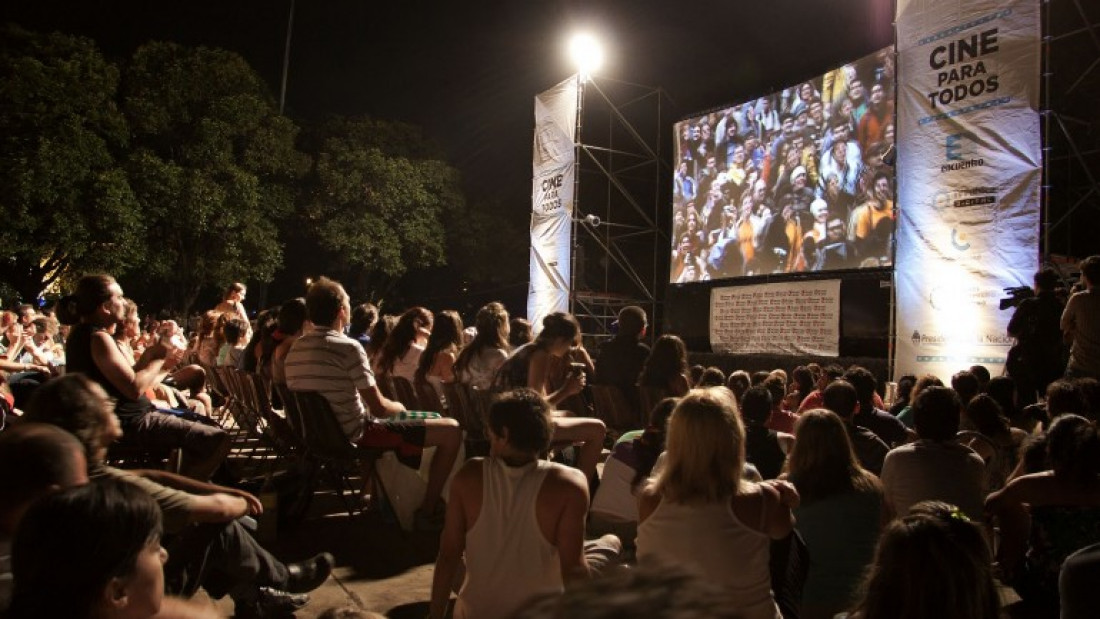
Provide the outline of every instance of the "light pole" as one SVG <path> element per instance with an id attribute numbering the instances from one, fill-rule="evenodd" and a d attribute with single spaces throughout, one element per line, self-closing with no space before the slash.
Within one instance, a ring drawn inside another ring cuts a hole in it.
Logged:
<path id="1" fill-rule="evenodd" d="M 579 212 L 580 168 L 582 151 L 583 105 L 586 84 L 594 72 L 603 65 L 603 50 L 598 40 L 591 33 L 579 32 L 571 37 L 568 46 L 568 53 L 577 71 L 576 77 L 577 83 L 576 119 L 574 137 L 574 179 L 571 221 L 570 284 L 570 313 L 576 314 L 576 298 L 578 275 L 578 252 Z M 591 225 L 598 225 L 599 221 L 597 216 L 594 223 L 586 217 L 585 220 Z"/>

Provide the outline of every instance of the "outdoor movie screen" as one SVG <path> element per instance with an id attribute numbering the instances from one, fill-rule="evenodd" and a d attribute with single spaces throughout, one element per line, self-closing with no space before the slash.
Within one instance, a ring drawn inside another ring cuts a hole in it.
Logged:
<path id="1" fill-rule="evenodd" d="M 670 282 L 681 283 L 745 276 L 891 266 L 893 258 L 895 224 L 893 150 L 895 138 L 894 113 L 894 50 L 891 46 L 819 77 L 747 102 L 679 122 L 675 127 L 676 166 L 674 177 Z"/>

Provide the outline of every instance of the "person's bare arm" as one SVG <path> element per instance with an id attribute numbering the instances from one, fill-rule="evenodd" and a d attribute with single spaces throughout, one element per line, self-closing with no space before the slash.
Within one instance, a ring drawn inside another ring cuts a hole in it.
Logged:
<path id="1" fill-rule="evenodd" d="M 375 417 L 386 418 L 394 416 L 406 410 L 402 403 L 387 399 L 375 385 L 369 388 L 358 390 L 361 396 L 366 404 L 371 415 Z"/>
<path id="2" fill-rule="evenodd" d="M 223 615 L 210 602 L 205 603 L 194 600 L 188 600 L 169 596 L 165 596 L 162 601 L 160 609 L 151 619 L 219 619 Z"/>
<path id="3" fill-rule="evenodd" d="M 167 353 L 166 349 L 158 345 L 148 349 L 137 366 L 131 367 L 109 334 L 105 332 L 98 332 L 93 335 L 91 342 L 92 355 L 97 367 L 111 384 L 126 398 L 137 399 L 152 385 L 162 380 L 167 376 L 167 372 L 163 355 Z"/>
<path id="4" fill-rule="evenodd" d="M 1029 500 L 1030 488 L 1036 479 L 1030 475 L 1015 479 L 1003 488 L 989 495 L 986 499 L 984 509 L 987 520 L 995 521 L 999 528 L 1000 536 L 996 558 L 1003 576 L 1007 579 L 1011 579 L 1012 575 L 1022 561 L 1027 549 L 1027 540 L 1030 528 L 1030 519 L 1025 504 Z"/>
<path id="5" fill-rule="evenodd" d="M 550 404 L 555 405 L 561 402 L 567 398 L 580 392 L 584 385 L 584 373 L 572 372 L 561 387 L 552 393 L 547 393 L 547 375 L 549 370 L 550 354 L 542 350 L 537 350 L 530 356 L 528 372 L 528 387 L 534 390 L 545 397 Z"/>
<path id="6" fill-rule="evenodd" d="M 224 494 L 243 499 L 248 507 L 248 514 L 254 516 L 262 514 L 263 510 L 262 504 L 256 496 L 242 490 L 222 486 L 197 480 L 167 471 L 152 469 L 143 469 L 131 471 L 136 475 L 149 479 L 161 485 L 197 495 L 203 495 Z"/>
<path id="7" fill-rule="evenodd" d="M 583 474 L 576 470 L 561 468 L 553 481 L 556 498 L 561 506 L 553 542 L 558 551 L 562 580 L 566 582 L 587 578 L 590 574 L 584 551 L 585 524 L 588 512 L 589 500 L 587 482 Z"/>
<path id="8" fill-rule="evenodd" d="M 249 504 L 243 498 L 222 493 L 216 493 L 208 495 L 195 495 L 193 498 L 190 517 L 192 522 L 201 523 L 225 523 L 249 514 Z"/>
<path id="9" fill-rule="evenodd" d="M 657 508 L 661 500 L 659 495 L 650 486 L 644 488 L 639 492 L 638 501 L 639 524 L 645 521 Z"/>
<path id="10" fill-rule="evenodd" d="M 793 485 L 786 481 L 772 480 L 761 484 L 762 494 L 762 508 L 767 510 L 766 533 L 773 539 L 783 539 L 794 529 L 795 519 L 791 510 L 797 507 L 800 502 L 799 494 Z"/>
<path id="11" fill-rule="evenodd" d="M 464 495 L 479 488 L 479 470 L 483 462 L 479 459 L 467 463 L 453 478 L 446 510 L 444 529 L 440 537 L 440 546 L 433 574 L 429 612 L 429 619 L 443 619 L 449 602 L 455 575 L 465 550 L 465 536 L 469 528 L 466 518 L 466 510 Z"/>

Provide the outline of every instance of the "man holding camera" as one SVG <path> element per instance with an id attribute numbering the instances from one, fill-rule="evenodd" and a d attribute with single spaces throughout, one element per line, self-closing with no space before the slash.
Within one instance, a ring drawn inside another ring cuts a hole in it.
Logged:
<path id="1" fill-rule="evenodd" d="M 1060 280 L 1057 272 L 1050 268 L 1044 268 L 1036 273 L 1034 279 L 1035 295 L 1021 301 L 1007 327 L 1007 334 L 1017 339 L 1017 344 L 1010 350 L 1007 371 L 1016 381 L 1021 406 L 1035 402 L 1044 395 L 1048 384 L 1061 376 L 1065 367 L 1059 322 L 1063 309 L 1063 302 L 1054 294 Z"/>

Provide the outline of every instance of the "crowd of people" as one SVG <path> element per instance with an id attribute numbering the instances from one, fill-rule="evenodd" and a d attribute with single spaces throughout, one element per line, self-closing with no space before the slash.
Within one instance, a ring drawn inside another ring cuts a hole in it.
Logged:
<path id="1" fill-rule="evenodd" d="M 282 617 L 308 602 L 308 592 L 327 580 L 335 559 L 328 553 L 287 565 L 252 536 L 261 501 L 233 484 L 226 462 L 231 443 L 205 379 L 216 365 L 232 363 L 292 392 L 320 393 L 350 443 L 395 452 L 400 462 L 416 469 L 423 448 L 435 448 L 413 528 L 439 538 L 429 616 L 475 618 L 608 616 L 610 606 L 654 616 L 821 617 L 893 617 L 996 618 L 1002 610 L 997 585 L 1011 587 L 1038 616 L 1095 617 L 1100 608 L 1091 592 L 1100 554 L 1099 322 L 1092 282 L 1100 281 L 1100 256 L 1082 262 L 1083 289 L 1069 298 L 1060 321 L 1070 345 L 1066 370 L 1054 371 L 1036 403 L 1026 397 L 1033 384 L 973 366 L 947 376 L 903 377 L 895 398 L 884 402 L 883 380 L 863 367 L 809 364 L 753 373 L 692 366 L 682 339 L 665 333 L 646 346 L 648 316 L 637 306 L 619 312 L 616 335 L 590 354 L 571 314 L 549 314 L 531 335 L 497 302 L 482 307 L 469 329 L 457 313 L 416 307 L 389 317 L 368 303 L 354 306 L 340 283 L 321 277 L 300 297 L 245 323 L 244 286 L 234 285 L 187 341 L 174 321 L 142 330 L 136 307 L 109 275 L 84 276 L 51 314 L 4 315 L 5 323 L 44 324 L 46 337 L 6 327 L 6 351 L 50 351 L 54 367 L 16 354 L 1 367 L 9 378 L 34 370 L 35 383 L 4 391 L 10 414 L 0 442 L 0 598 L 9 617 L 206 617 L 215 611 L 188 599 L 201 587 L 212 597 L 232 597 L 237 616 Z M 488 454 L 458 462 L 469 428 L 452 416 L 445 395 L 457 384 L 494 394 L 483 421 Z M 179 449 L 181 472 L 113 467 L 119 447 L 147 454 Z M 437 410 L 410 411 L 382 386 L 397 378 L 436 392 Z M 617 389 L 640 422 L 626 427 L 592 404 L 595 389 Z"/>
<path id="2" fill-rule="evenodd" d="M 888 266 L 892 264 L 895 219 L 893 154 L 895 138 L 893 50 L 888 49 L 783 91 L 677 124 L 671 282 L 679 283 L 748 275 Z"/>

